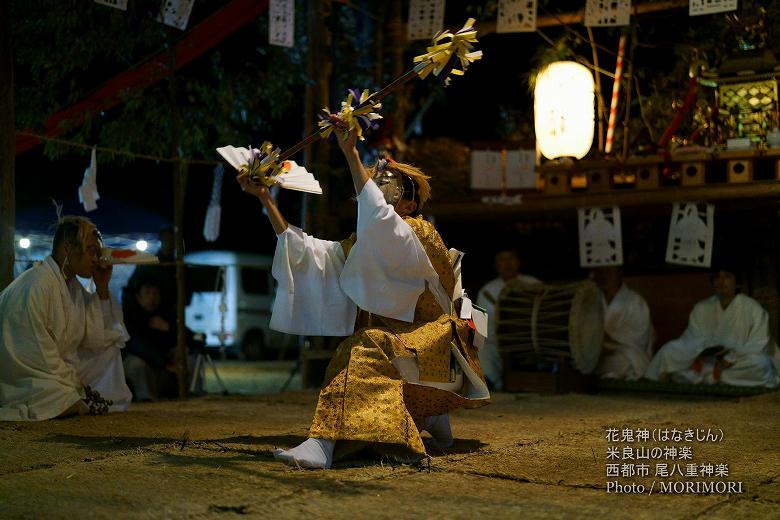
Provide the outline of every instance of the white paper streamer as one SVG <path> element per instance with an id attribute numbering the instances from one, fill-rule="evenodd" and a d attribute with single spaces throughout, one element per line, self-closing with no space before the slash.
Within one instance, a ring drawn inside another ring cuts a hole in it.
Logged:
<path id="1" fill-rule="evenodd" d="M 592 27 L 624 26 L 629 24 L 631 8 L 631 0 L 587 0 L 586 7 L 584 25 Z"/>
<path id="2" fill-rule="evenodd" d="M 537 0 L 498 0 L 497 30 L 498 33 L 526 32 L 534 32 L 536 28 L 537 4 Z"/>
<path id="3" fill-rule="evenodd" d="M 221 199 L 224 170 L 223 164 L 218 164 L 214 169 L 214 176 L 211 196 L 204 223 L 204 227 L 203 231 L 204 237 L 208 242 L 215 242 L 219 236 L 221 220 Z"/>
<path id="4" fill-rule="evenodd" d="M 185 30 L 187 26 L 194 2 L 194 0 L 163 0 L 158 15 L 157 20 L 167 25 L 177 28 L 181 30 Z"/>
<path id="5" fill-rule="evenodd" d="M 125 11 L 127 8 L 127 0 L 93 0 L 99 4 L 104 5 Z"/>
<path id="6" fill-rule="evenodd" d="M 411 0 L 409 5 L 408 34 L 408 40 L 415 40 L 424 39 L 429 40 L 437 33 L 443 29 L 444 14 L 445 6 L 445 0 Z"/>
<path id="7" fill-rule="evenodd" d="M 294 0 L 270 0 L 269 13 L 269 44 L 286 47 L 294 47 L 295 4 Z"/>
<path id="8" fill-rule="evenodd" d="M 85 170 L 82 184 L 78 189 L 78 194 L 79 202 L 83 204 L 84 210 L 87 212 L 97 209 L 97 205 L 96 201 L 100 198 L 96 184 L 97 167 L 96 158 L 96 149 L 93 147 L 91 154 L 91 159 L 90 166 Z"/>
<path id="9" fill-rule="evenodd" d="M 618 206 L 606 207 L 578 208 L 579 224 L 580 258 L 580 265 L 583 267 L 614 266 L 623 264 L 621 225 L 620 211 Z"/>
<path id="10" fill-rule="evenodd" d="M 710 267 L 711 263 L 714 232 L 714 205 L 702 203 L 689 202 L 687 203 L 674 203 L 667 245 L 666 258 L 666 263 L 702 267 Z"/>
<path id="11" fill-rule="evenodd" d="M 737 0 L 689 0 L 689 16 L 693 16 L 711 14 L 736 10 L 738 4 Z"/>

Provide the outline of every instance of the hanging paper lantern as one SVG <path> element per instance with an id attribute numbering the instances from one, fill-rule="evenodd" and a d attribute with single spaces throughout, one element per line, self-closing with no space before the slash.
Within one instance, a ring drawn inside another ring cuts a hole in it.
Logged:
<path id="1" fill-rule="evenodd" d="M 561 157 L 574 157 L 579 159 L 585 156 L 591 148 L 594 132 L 594 81 L 592 73 L 584 66 L 575 62 L 554 62 L 543 69 L 537 77 L 534 93 L 535 101 L 535 131 L 538 146 L 542 155 L 549 159 Z"/>

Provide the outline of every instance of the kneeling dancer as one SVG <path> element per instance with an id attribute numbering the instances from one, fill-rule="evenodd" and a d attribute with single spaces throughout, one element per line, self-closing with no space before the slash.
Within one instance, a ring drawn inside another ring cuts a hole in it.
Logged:
<path id="1" fill-rule="evenodd" d="M 330 468 L 335 454 L 340 458 L 370 445 L 380 453 L 406 460 L 425 456 L 427 451 L 419 432 L 428 431 L 432 436 L 427 445 L 440 449 L 453 444 L 448 412 L 458 407 L 480 407 L 490 402 L 468 321 L 456 314 L 456 304 L 464 294 L 451 259 L 458 254 L 448 251 L 433 225 L 421 218 L 419 211 L 431 195 L 427 176 L 412 166 L 382 159 L 366 171 L 355 147 L 355 132 L 338 142 L 346 157 L 357 194 L 358 207 L 357 232 L 341 243 L 317 239 L 288 224 L 274 203 L 266 187 L 255 184 L 245 172 L 237 178 L 243 190 L 260 198 L 278 238 L 272 272 L 278 284 L 270 325 L 275 330 L 300 335 L 345 336 L 328 367 L 307 441 L 294 448 L 273 453 L 277 459 L 306 468 Z"/>

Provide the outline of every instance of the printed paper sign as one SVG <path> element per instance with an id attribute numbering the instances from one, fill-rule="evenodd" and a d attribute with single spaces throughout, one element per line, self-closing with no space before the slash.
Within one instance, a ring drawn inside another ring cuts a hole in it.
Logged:
<path id="1" fill-rule="evenodd" d="M 271 0 L 269 8 L 269 44 L 286 47 L 294 47 L 294 42 L 295 4 L 294 0 Z"/>
<path id="2" fill-rule="evenodd" d="M 689 16 L 704 15 L 732 11 L 736 10 L 738 4 L 737 0 L 689 0 Z"/>
<path id="3" fill-rule="evenodd" d="M 536 28 L 537 0 L 499 0 L 498 4 L 497 29 L 497 33 L 528 32 L 534 32 Z"/>
<path id="4" fill-rule="evenodd" d="M 587 0 L 586 7 L 584 25 L 592 27 L 624 26 L 629 24 L 631 8 L 631 0 Z"/>
<path id="5" fill-rule="evenodd" d="M 429 40 L 437 33 L 443 29 L 444 14 L 445 6 L 445 0 L 411 0 L 409 5 L 408 34 L 408 40 L 415 40 L 424 39 Z"/>

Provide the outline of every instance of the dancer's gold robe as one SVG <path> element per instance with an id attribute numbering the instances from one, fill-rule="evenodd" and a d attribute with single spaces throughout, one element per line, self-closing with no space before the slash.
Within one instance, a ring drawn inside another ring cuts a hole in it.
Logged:
<path id="1" fill-rule="evenodd" d="M 418 457 L 427 454 L 414 419 L 442 414 L 459 407 L 476 407 L 488 404 L 488 399 L 475 400 L 441 389 L 405 382 L 392 361 L 397 357 L 416 357 L 421 382 L 450 382 L 456 369 L 450 348 L 453 343 L 476 374 L 484 381 L 476 350 L 471 343 L 469 324 L 454 313 L 445 314 L 427 287 L 417 301 L 413 324 L 360 311 L 356 332 L 341 343 L 328 367 L 309 435 L 313 437 L 335 441 L 361 441 L 365 443 L 375 443 L 380 451 L 397 454 L 407 450 Z M 452 295 L 455 284 L 455 277 L 445 245 L 432 224 L 419 217 L 405 219 L 420 240 L 447 294 Z M 354 236 L 341 243 L 346 256 L 355 240 Z M 336 451 L 342 451 L 345 443 L 339 442 Z M 391 294 L 376 296 L 391 299 Z"/>

